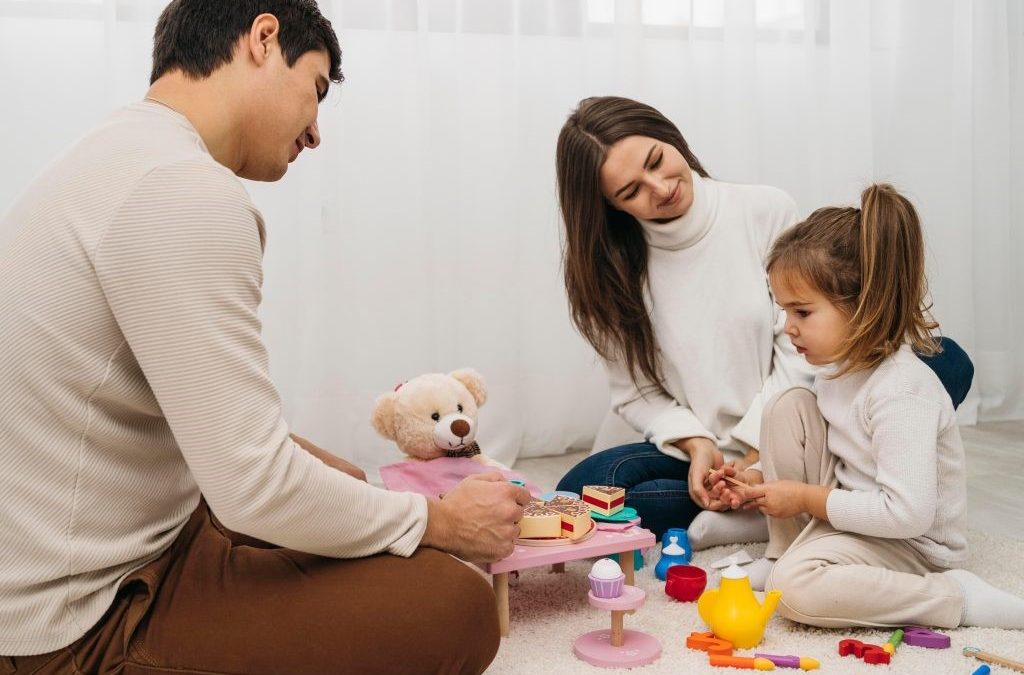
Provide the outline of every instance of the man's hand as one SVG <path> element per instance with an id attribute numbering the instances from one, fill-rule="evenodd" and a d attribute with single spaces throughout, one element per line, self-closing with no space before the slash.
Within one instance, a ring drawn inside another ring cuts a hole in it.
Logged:
<path id="1" fill-rule="evenodd" d="M 690 457 L 690 467 L 688 475 L 689 492 L 692 500 L 703 508 L 713 510 L 724 510 L 728 507 L 720 501 L 712 499 L 707 490 L 709 486 L 707 479 L 710 470 L 720 468 L 724 463 L 724 457 L 713 441 L 702 437 L 693 437 L 677 441 L 673 444 Z"/>
<path id="2" fill-rule="evenodd" d="M 308 440 L 293 433 L 289 435 L 295 443 L 305 450 L 319 459 L 325 464 L 365 482 L 367 477 L 363 470 L 347 461 L 317 446 Z"/>
<path id="3" fill-rule="evenodd" d="M 777 518 L 788 518 L 805 513 L 827 521 L 826 503 L 830 487 L 811 485 L 802 482 L 790 480 L 777 480 L 764 483 L 743 491 L 749 502 L 765 514 Z"/>
<path id="4" fill-rule="evenodd" d="M 520 530 L 517 524 L 523 513 L 523 507 L 533 499 L 526 489 L 510 483 L 499 472 L 469 476 L 439 500 L 428 499 L 428 525 L 421 544 L 451 553 L 464 560 L 476 562 L 494 562 L 509 556 L 514 551 L 514 541 L 519 535 Z"/>

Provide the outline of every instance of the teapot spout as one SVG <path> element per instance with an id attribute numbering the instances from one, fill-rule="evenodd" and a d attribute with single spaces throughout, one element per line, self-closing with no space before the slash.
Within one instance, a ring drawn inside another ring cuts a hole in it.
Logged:
<path id="1" fill-rule="evenodd" d="M 760 609 L 760 618 L 762 625 L 766 624 L 776 609 L 781 596 L 781 591 L 773 590 L 767 593 Z"/>

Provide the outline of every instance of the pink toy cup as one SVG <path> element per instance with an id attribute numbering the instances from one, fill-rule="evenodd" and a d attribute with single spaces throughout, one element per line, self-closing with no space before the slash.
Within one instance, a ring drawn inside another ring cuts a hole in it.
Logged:
<path id="1" fill-rule="evenodd" d="M 597 578 L 592 575 L 587 575 L 590 582 L 591 589 L 595 597 L 606 599 L 616 598 L 622 595 L 625 577 L 623 573 L 619 577 L 612 579 L 601 579 Z"/>
<path id="2" fill-rule="evenodd" d="M 665 590 L 666 594 L 675 599 L 684 602 L 691 602 L 696 600 L 704 590 L 707 582 L 707 574 L 702 568 L 691 565 L 672 565 L 667 569 Z"/>

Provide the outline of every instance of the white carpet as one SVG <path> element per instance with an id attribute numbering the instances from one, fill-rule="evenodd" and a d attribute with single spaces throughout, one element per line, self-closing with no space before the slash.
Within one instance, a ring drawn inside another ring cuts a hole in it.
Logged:
<path id="1" fill-rule="evenodd" d="M 648 551 L 645 567 L 636 572 L 636 585 L 647 592 L 646 604 L 633 615 L 625 617 L 625 627 L 645 631 L 660 640 L 663 654 L 657 662 L 631 671 L 596 668 L 574 658 L 571 645 L 580 634 L 610 626 L 610 613 L 590 607 L 586 598 L 589 585 L 586 577 L 592 561 L 567 562 L 565 574 L 552 574 L 549 567 L 524 570 L 510 591 L 511 629 L 488 673 L 526 675 L 555 672 L 560 675 L 631 672 L 654 675 L 711 672 L 729 673 L 758 672 L 710 668 L 705 653 L 685 648 L 685 639 L 691 632 L 707 630 L 697 613 L 695 603 L 680 603 L 664 594 L 664 583 L 655 579 L 653 570 L 659 554 L 656 546 Z M 852 656 L 838 657 L 838 641 L 849 636 L 867 643 L 884 644 L 892 631 L 855 629 L 829 630 L 806 627 L 773 615 L 758 651 L 784 655 L 810 656 L 822 661 L 821 673 L 924 673 L 928 675 L 971 674 L 982 662 L 960 655 L 964 646 L 973 646 L 1024 663 L 1024 631 L 971 628 L 939 631 L 951 635 L 951 649 L 933 650 L 902 645 L 888 667 L 866 664 Z M 998 538 L 976 531 L 968 533 L 973 554 L 967 568 L 1003 589 L 1024 596 L 1024 542 Z M 717 587 L 720 573 L 709 568 L 710 563 L 743 547 L 755 558 L 763 554 L 764 543 L 741 546 L 720 547 L 696 553 L 693 563 L 709 570 L 709 587 Z M 1009 669 L 992 667 L 993 674 L 1012 673 Z M 737 655 L 752 656 L 755 650 L 740 650 Z M 800 673 L 791 669 L 775 669 L 781 673 Z"/>

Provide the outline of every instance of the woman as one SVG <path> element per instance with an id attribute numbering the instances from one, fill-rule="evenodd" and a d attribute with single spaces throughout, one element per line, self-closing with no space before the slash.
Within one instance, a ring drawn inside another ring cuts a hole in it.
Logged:
<path id="1" fill-rule="evenodd" d="M 786 193 L 773 187 L 725 183 L 711 179 L 675 125 L 652 107 L 622 97 L 595 97 L 582 100 L 561 129 L 557 146 L 557 175 L 560 204 L 565 225 L 564 276 L 574 325 L 605 361 L 609 374 L 613 410 L 647 440 L 594 453 L 568 472 L 557 489 L 578 492 L 587 484 L 617 485 L 627 489 L 626 504 L 637 510 L 645 526 L 659 536 L 669 527 L 686 527 L 703 508 L 719 512 L 729 507 L 711 498 L 704 480 L 709 472 L 729 462 L 741 470 L 756 464 L 762 405 L 776 392 L 792 386 L 810 386 L 814 373 L 783 334 L 784 316 L 772 300 L 763 264 L 775 236 L 797 221 L 796 204 Z M 725 517 L 708 514 L 689 529 L 693 546 L 766 539 L 767 531 L 760 513 L 738 511 Z"/>

